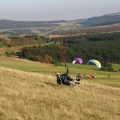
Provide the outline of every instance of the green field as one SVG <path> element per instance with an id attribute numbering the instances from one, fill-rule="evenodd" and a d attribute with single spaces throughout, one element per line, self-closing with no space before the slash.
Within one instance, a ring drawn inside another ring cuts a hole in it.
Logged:
<path id="1" fill-rule="evenodd" d="M 97 83 L 110 86 L 116 87 L 120 88 L 120 72 L 110 72 L 100 71 L 97 67 L 93 65 L 77 64 L 67 63 L 67 65 L 69 69 L 69 75 L 75 77 L 79 72 L 82 76 L 86 75 L 86 77 L 81 79 L 81 83 L 83 81 L 87 81 L 91 83 Z M 56 71 L 57 72 L 61 73 L 61 74 L 66 72 L 64 65 L 60 66 L 57 66 L 57 67 L 51 64 L 48 64 L 36 62 L 23 59 L 8 57 L 0 57 L 0 67 L 2 67 L 16 69 L 29 72 L 41 73 L 46 75 L 51 74 L 49 75 L 55 76 Z M 119 68 L 120 70 L 120 64 L 113 64 L 114 69 L 118 70 Z M 93 79 L 89 78 L 85 78 L 90 75 L 88 74 L 92 74 L 96 77 Z M 108 78 L 108 76 L 110 73 L 110 78 Z"/>

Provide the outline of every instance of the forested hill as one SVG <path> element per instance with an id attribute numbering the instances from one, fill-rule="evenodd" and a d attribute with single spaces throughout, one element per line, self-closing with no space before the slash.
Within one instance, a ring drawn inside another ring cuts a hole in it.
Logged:
<path id="1" fill-rule="evenodd" d="M 88 19 L 81 23 L 85 26 L 93 26 L 104 25 L 108 25 L 113 24 L 120 23 L 120 13 L 116 14 L 118 13 L 114 14 L 110 14 L 97 17 L 93 17 Z"/>
<path id="2" fill-rule="evenodd" d="M 36 27 L 43 27 L 60 26 L 64 28 L 65 26 L 62 26 L 61 23 L 67 24 L 69 25 L 65 27 L 69 27 L 68 28 L 70 27 L 70 23 L 71 23 L 71 27 L 74 28 L 78 29 L 76 27 L 76 26 L 82 28 L 80 27 L 96 26 L 109 25 L 113 24 L 120 23 L 120 13 L 117 13 L 113 14 L 109 14 L 97 17 L 94 17 L 86 19 L 69 20 L 64 20 L 48 21 L 21 21 L 5 20 L 0 20 L 0 29 L 6 29 L 11 28 L 9 29 L 17 28 L 21 28 Z"/>
<path id="3" fill-rule="evenodd" d="M 53 21 L 19 21 L 5 20 L 0 20 L 0 29 L 13 28 L 21 28 L 36 27 L 46 27 L 55 26 L 59 26 L 58 22 L 59 23 L 66 22 L 65 20 Z"/>
<path id="4" fill-rule="evenodd" d="M 96 59 L 100 61 L 103 64 L 107 62 L 116 63 L 120 64 L 120 34 L 119 32 L 117 33 L 106 33 L 96 34 L 86 35 L 72 36 L 71 38 L 59 38 L 61 42 L 61 48 L 64 53 L 63 55 L 65 56 L 67 62 L 71 62 L 75 57 L 81 57 L 86 64 L 89 59 Z M 46 46 L 40 47 L 41 46 L 36 47 L 32 47 L 24 48 L 22 51 L 22 57 L 37 61 L 51 63 L 59 62 L 62 61 L 62 57 L 61 52 L 59 49 L 59 46 L 55 39 L 51 40 L 54 41 L 54 44 L 44 45 Z M 67 43 L 66 44 L 66 39 L 67 39 Z"/>

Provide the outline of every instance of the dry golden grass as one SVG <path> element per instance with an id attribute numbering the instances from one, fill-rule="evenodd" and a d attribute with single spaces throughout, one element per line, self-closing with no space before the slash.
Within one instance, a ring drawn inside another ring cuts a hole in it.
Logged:
<path id="1" fill-rule="evenodd" d="M 34 73 L 15 70 L 4 68 L 0 68 L 0 120 L 120 120 L 120 90 L 119 88 L 115 88 L 104 86 L 98 84 L 94 84 L 82 81 L 80 85 L 72 86 L 65 86 L 61 85 L 61 86 L 57 85 L 56 80 L 54 76 L 50 76 Z"/>

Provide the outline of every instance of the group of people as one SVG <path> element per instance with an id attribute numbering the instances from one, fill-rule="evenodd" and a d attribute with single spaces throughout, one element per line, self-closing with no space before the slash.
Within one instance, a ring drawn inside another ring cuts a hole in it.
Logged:
<path id="1" fill-rule="evenodd" d="M 57 81 L 58 84 L 61 85 L 63 84 L 64 85 L 79 84 L 80 84 L 81 77 L 79 73 L 78 76 L 75 78 L 74 78 L 70 76 L 68 76 L 69 71 L 67 67 L 66 72 L 65 74 L 61 74 L 61 75 L 58 73 L 56 73 Z"/>
<path id="2" fill-rule="evenodd" d="M 66 72 L 67 73 L 63 74 L 56 73 L 57 81 L 58 84 L 61 85 L 63 84 L 64 85 L 79 84 L 80 84 L 80 81 L 82 77 L 79 72 L 78 75 L 75 77 L 74 78 L 68 75 L 69 73 L 69 71 L 67 67 Z M 94 80 L 94 75 L 91 74 L 90 73 L 89 78 L 93 78 Z M 108 78 L 110 78 L 110 75 L 108 75 Z M 88 78 L 85 76 L 85 75 L 84 73 L 84 77 Z"/>

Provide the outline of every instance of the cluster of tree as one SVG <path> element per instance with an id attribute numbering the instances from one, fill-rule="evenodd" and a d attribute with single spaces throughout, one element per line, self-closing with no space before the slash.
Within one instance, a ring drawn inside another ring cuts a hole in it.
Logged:
<path id="1" fill-rule="evenodd" d="M 100 69 L 103 71 L 110 71 L 110 72 L 114 71 L 114 70 L 111 63 L 107 62 L 109 63 L 104 63 L 102 67 Z"/>
<path id="2" fill-rule="evenodd" d="M 104 33 L 102 34 L 96 34 L 77 36 L 72 36 L 71 38 L 64 38 L 66 37 L 60 38 L 60 44 L 61 50 L 65 49 L 64 50 L 67 52 L 64 52 L 64 56 L 66 60 L 66 62 L 72 62 L 73 58 L 77 57 L 81 57 L 82 58 L 84 63 L 86 64 L 89 59 L 95 59 L 99 60 L 102 64 L 103 65 L 109 61 L 109 62 L 114 63 L 120 63 L 120 48 L 119 50 L 120 44 L 120 33 Z M 36 56 L 37 57 L 39 58 L 38 61 L 46 62 L 47 58 L 49 62 L 50 63 L 54 63 L 63 61 L 61 56 L 63 55 L 59 49 L 58 43 L 55 38 L 51 40 L 54 41 L 54 44 L 47 45 L 35 47 L 28 47 L 23 49 L 21 55 L 21 57 L 24 57 L 29 59 L 36 60 Z M 67 47 L 65 40 L 67 39 Z"/>
<path id="3" fill-rule="evenodd" d="M 47 54 L 45 49 L 43 48 L 45 47 L 42 47 L 38 46 L 40 47 L 33 46 L 35 47 L 31 47 L 27 48 L 27 47 L 22 50 L 22 54 L 19 54 L 22 56 L 19 56 L 25 58 L 35 61 L 44 62 L 48 63 L 52 63 L 53 58 L 48 54 Z"/>
<path id="4" fill-rule="evenodd" d="M 79 36 L 73 36 L 73 37 L 71 37 L 71 39 L 76 39 L 76 41 L 73 41 L 73 42 L 79 42 L 80 40 L 87 40 L 87 41 L 105 41 L 105 40 L 119 40 L 120 39 L 120 32 L 113 32 L 114 33 L 88 34 L 88 35 L 79 35 Z M 72 40 L 70 42 L 72 42 Z M 69 41 L 68 42 L 69 42 Z"/>
<path id="5" fill-rule="evenodd" d="M 34 46 L 36 45 L 39 46 L 37 45 L 41 46 L 43 44 L 48 42 L 49 41 L 51 40 L 48 38 L 43 37 L 45 36 L 33 35 L 26 35 L 22 37 L 16 36 L 14 36 L 6 38 L 7 37 L 3 38 L 5 37 L 0 37 L 0 47 L 6 46 L 8 47 L 19 46 L 23 46 L 28 45 L 31 46 L 29 45 Z"/>

